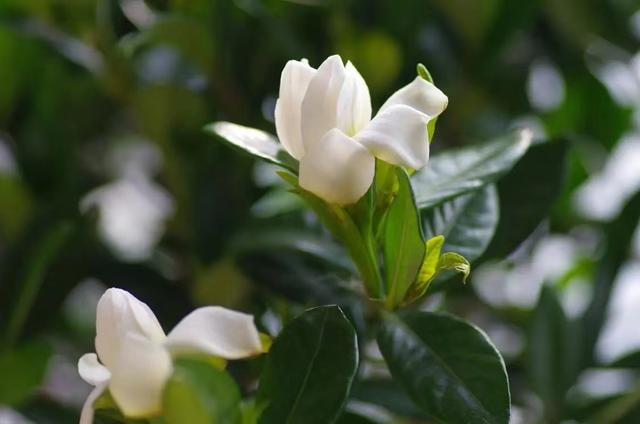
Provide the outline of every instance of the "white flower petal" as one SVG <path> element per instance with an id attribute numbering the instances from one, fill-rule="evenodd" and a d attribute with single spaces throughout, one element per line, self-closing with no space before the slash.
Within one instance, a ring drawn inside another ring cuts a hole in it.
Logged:
<path id="1" fill-rule="evenodd" d="M 365 194 L 373 181 L 375 170 L 375 159 L 367 149 L 338 129 L 333 129 L 324 136 L 321 141 L 310 148 L 300 162 L 299 182 L 301 187 L 317 195 L 327 201 L 341 205 L 354 203 Z"/>
<path id="2" fill-rule="evenodd" d="M 102 384 L 95 387 L 90 393 L 82 407 L 80 419 L 78 424 L 93 424 L 94 412 L 93 404 L 102 394 L 106 388 L 108 384 Z"/>
<path id="3" fill-rule="evenodd" d="M 123 341 L 114 365 L 111 369 L 112 375 L 109 385 L 110 392 L 114 400 L 122 412 L 129 418 L 147 417 L 161 412 L 163 388 L 173 370 L 171 358 L 168 351 L 162 345 L 136 334 L 129 334 Z"/>
<path id="4" fill-rule="evenodd" d="M 403 105 L 394 105 L 376 115 L 372 121 L 354 137 L 356 141 L 368 148 L 375 156 L 390 163 L 415 169 L 419 169 L 426 165 L 429 157 L 429 146 L 427 130 L 428 116 L 409 106 Z"/>
<path id="5" fill-rule="evenodd" d="M 210 306 L 196 309 L 184 318 L 169 334 L 165 344 L 172 353 L 180 353 L 201 352 L 228 359 L 238 359 L 261 353 L 262 347 L 258 331 L 254 324 L 253 316 L 221 307 Z"/>
<path id="6" fill-rule="evenodd" d="M 97 354 L 93 353 L 86 353 L 78 360 L 78 371 L 82 379 L 93 386 L 99 386 L 109 381 L 111 374 L 107 368 L 98 362 Z"/>
<path id="7" fill-rule="evenodd" d="M 337 128 L 341 129 L 347 135 L 353 136 L 370 121 L 372 112 L 370 94 L 366 83 L 360 74 L 351 62 L 348 62 L 345 68 L 346 76 L 339 96 L 338 103 Z"/>
<path id="8" fill-rule="evenodd" d="M 394 93 L 383 105 L 380 109 L 378 114 L 395 105 L 407 105 L 433 118 L 439 115 L 447 107 L 448 99 L 446 95 L 433 84 L 420 77 L 416 77 L 412 82 Z"/>
<path id="9" fill-rule="evenodd" d="M 157 319 L 148 306 L 126 291 L 115 288 L 109 288 L 101 298 L 97 307 L 96 330 L 96 337 L 95 341 L 96 351 L 101 361 L 107 368 L 111 369 L 115 361 L 116 356 L 120 349 L 122 341 L 126 334 L 133 333 L 153 341 L 160 342 L 164 341 L 165 335 Z"/>
<path id="10" fill-rule="evenodd" d="M 309 83 L 316 72 L 306 61 L 301 61 L 289 60 L 283 70 L 281 76 L 279 97 L 276 104 L 275 113 L 275 121 L 277 134 L 284 148 L 294 157 L 298 160 L 304 153 L 304 146 L 302 142 L 301 125 L 301 110 L 302 100 L 307 90 Z"/>
<path id="11" fill-rule="evenodd" d="M 326 133 L 337 125 L 337 113 L 338 101 L 346 75 L 345 67 L 340 56 L 334 55 L 326 59 L 320 66 L 310 82 L 302 102 L 301 115 L 301 128 L 303 141 L 306 152 L 319 142 Z"/>

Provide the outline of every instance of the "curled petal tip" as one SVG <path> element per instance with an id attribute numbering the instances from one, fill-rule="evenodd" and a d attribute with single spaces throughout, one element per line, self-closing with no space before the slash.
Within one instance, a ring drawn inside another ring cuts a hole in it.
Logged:
<path id="1" fill-rule="evenodd" d="M 210 306 L 197 309 L 185 317 L 169 334 L 165 344 L 170 351 L 177 353 L 199 352 L 221 357 L 227 359 L 240 359 L 262 353 L 262 346 L 258 330 L 255 326 L 253 316 L 221 307 L 215 306 Z"/>

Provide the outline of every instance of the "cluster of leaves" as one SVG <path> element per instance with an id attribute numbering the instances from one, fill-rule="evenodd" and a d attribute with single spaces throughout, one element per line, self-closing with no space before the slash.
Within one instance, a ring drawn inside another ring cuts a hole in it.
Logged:
<path id="1" fill-rule="evenodd" d="M 493 367 L 468 369 L 464 357 L 446 357 L 452 370 L 500 374 L 495 398 L 470 383 L 461 393 L 473 393 L 487 415 L 505 418 L 505 376 L 498 371 L 495 351 L 474 327 L 439 312 L 419 312 L 420 302 L 399 313 L 377 316 L 353 286 L 355 270 L 343 251 L 284 185 L 276 184 L 267 191 L 252 178 L 253 161 L 214 141 L 201 130 L 206 123 L 223 119 L 272 130 L 270 111 L 282 65 L 290 58 L 308 57 L 313 64 L 335 51 L 354 62 L 370 85 L 375 104 L 414 75 L 413 63 L 426 62 L 451 102 L 440 121 L 429 167 L 411 178 L 425 241 L 443 234 L 442 252 L 458 252 L 478 266 L 527 248 L 545 232 L 564 233 L 587 226 L 601 235 L 595 255 L 574 267 L 594 289 L 589 306 L 578 316 L 568 316 L 561 303 L 562 281 L 550 281 L 533 309 L 486 305 L 468 285 L 452 284 L 447 272 L 432 280 L 428 289 L 436 306 L 477 322 L 506 325 L 525 337 L 524 348 L 515 355 L 504 355 L 511 386 L 511 402 L 531 421 L 637 422 L 638 388 L 596 400 L 575 395 L 577 384 L 586 369 L 639 369 L 634 353 L 613 363 L 600 363 L 593 353 L 621 267 L 628 260 L 632 234 L 639 214 L 636 195 L 611 223 L 600 224 L 580 217 L 570 202 L 576 188 L 597 171 L 623 134 L 632 128 L 633 109 L 619 103 L 593 71 L 594 60 L 619 62 L 637 47 L 628 19 L 638 9 L 634 2 L 486 0 L 481 2 L 421 1 L 297 1 L 124 0 L 75 1 L 7 0 L 0 5 L 0 61 L 3 71 L 0 99 L 0 402 L 38 423 L 77 422 L 78 408 L 63 396 L 77 389 L 52 384 L 50 371 L 63 357 L 72 363 L 93 346 L 93 324 L 70 313 L 68 301 L 88 278 L 126 288 L 151 305 L 168 326 L 199 304 L 220 304 L 253 312 L 261 325 L 275 335 L 264 316 L 286 325 L 268 357 L 228 366 L 229 375 L 190 359 L 180 363 L 167 393 L 167 403 L 203 417 L 250 417 L 264 402 L 276 408 L 262 414 L 277 422 L 287 410 L 323 419 L 345 406 L 338 422 L 386 421 L 382 418 L 364 418 L 357 405 L 376 404 L 394 419 L 455 421 L 466 413 L 459 398 L 432 399 L 415 383 L 419 377 L 450 380 L 433 356 L 465 343 L 482 357 L 491 357 Z M 171 194 L 176 208 L 151 256 L 134 262 L 118 256 L 97 230 L 95 214 L 79 214 L 79 205 L 88 193 L 117 179 L 109 168 L 109 151 L 142 139 L 160 152 L 164 163 L 149 177 Z M 321 340 L 305 323 L 325 320 L 346 352 L 358 352 L 349 362 L 303 368 L 314 361 L 279 356 L 285 345 L 303 337 Z M 532 63 L 551 63 L 564 79 L 563 99 L 554 108 L 537 109 L 526 96 Z M 452 149 L 506 132 L 516 119 L 533 116 L 551 141 L 523 148 L 508 139 Z M 255 383 L 258 376 L 265 387 L 279 377 L 296 389 L 305 375 L 308 386 L 294 408 L 288 393 L 271 388 L 268 400 Z M 335 399 L 316 385 L 325 369 L 342 377 L 335 383 L 351 389 L 337 392 Z M 375 339 L 395 379 L 391 379 L 369 348 Z M 593 49 L 594 34 L 620 48 L 614 51 Z M 431 368 L 415 366 L 402 354 L 415 351 Z M 337 303 L 349 321 L 336 308 L 304 309 Z M 307 410 L 321 396 L 325 407 Z M 255 397 L 253 406 L 240 400 Z M 183 404 L 185 397 L 199 404 Z"/>

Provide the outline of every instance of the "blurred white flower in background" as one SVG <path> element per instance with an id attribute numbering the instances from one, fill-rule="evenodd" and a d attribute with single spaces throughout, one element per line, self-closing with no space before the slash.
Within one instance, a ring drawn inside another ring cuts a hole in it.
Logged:
<path id="1" fill-rule="evenodd" d="M 525 260 L 516 260 L 513 265 L 503 261 L 496 263 L 483 264 L 474 271 L 473 287 L 484 302 L 497 307 L 517 307 L 527 309 L 532 308 L 537 302 L 542 285 L 546 282 L 554 282 L 567 273 L 575 264 L 577 259 L 584 254 L 579 244 L 572 236 L 558 235 L 548 235 L 539 240 L 534 246 L 530 256 L 526 255 Z M 574 285 L 578 288 L 568 291 L 563 291 L 562 301 L 568 314 L 573 315 L 583 310 L 590 297 L 589 285 L 574 280 L 569 287 Z"/>
<path id="2" fill-rule="evenodd" d="M 527 82 L 527 94 L 530 103 L 535 109 L 546 112 L 556 109 L 561 105 L 565 97 L 565 85 L 564 80 L 557 67 L 545 60 L 538 60 L 532 64 Z"/>
<path id="3" fill-rule="evenodd" d="M 578 189 L 574 196 L 574 206 L 584 216 L 591 219 L 606 221 L 615 217 L 621 210 L 624 204 L 636 191 L 640 189 L 640 52 L 630 54 L 619 47 L 604 40 L 598 39 L 590 45 L 587 51 L 587 63 L 591 71 L 607 89 L 612 98 L 621 106 L 635 110 L 636 128 L 624 135 L 616 144 L 604 165 L 603 169 L 591 176 L 583 186 Z M 637 12 L 631 20 L 632 25 L 640 19 Z M 617 140 L 604 140 L 608 142 Z"/>
<path id="4" fill-rule="evenodd" d="M 628 370 L 604 369 L 590 369 L 581 374 L 574 390 L 593 398 L 600 398 L 609 396 L 618 395 L 627 391 L 633 387 L 636 381 L 634 373 Z"/>
<path id="5" fill-rule="evenodd" d="M 164 233 L 164 222 L 173 213 L 173 201 L 167 192 L 159 186 L 144 178 L 126 178 L 99 188 L 93 191 L 83 199 L 82 208 L 86 209 L 95 205 L 99 211 L 99 231 L 104 240 L 121 259 L 132 261 L 144 260 L 150 256 L 153 249 Z"/>
<path id="6" fill-rule="evenodd" d="M 637 328 L 640 321 L 640 275 L 640 261 L 629 261 L 623 266 L 616 279 L 608 310 L 608 315 L 597 345 L 596 351 L 598 359 L 604 363 L 608 363 L 628 353 L 640 349 L 640 333 Z"/>
<path id="7" fill-rule="evenodd" d="M 0 424 L 33 424 L 33 422 L 29 420 L 18 412 L 14 410 L 9 408 L 5 408 L 0 406 Z"/>
<path id="8" fill-rule="evenodd" d="M 621 139 L 616 145 L 609 156 L 605 165 L 601 172 L 593 176 L 575 192 L 573 200 L 576 210 L 585 217 L 596 220 L 607 221 L 617 216 L 628 199 L 640 189 L 640 134 L 630 134 Z"/>
<path id="9" fill-rule="evenodd" d="M 90 192 L 81 202 L 81 210 L 86 211 L 94 207 L 99 211 L 99 232 L 104 241 L 120 259 L 127 261 L 139 261 L 147 259 L 164 233 L 166 220 L 172 216 L 174 211 L 174 203 L 169 193 L 161 186 L 154 182 L 152 178 L 161 165 L 161 156 L 156 147 L 149 143 L 138 141 L 128 142 L 111 152 L 107 164 L 109 173 L 116 178 L 113 182 L 97 188 Z"/>
<path id="10" fill-rule="evenodd" d="M 11 151 L 6 141 L 2 139 L 2 135 L 0 135 L 0 174 L 12 175 L 16 173 L 16 165 L 15 160 Z"/>

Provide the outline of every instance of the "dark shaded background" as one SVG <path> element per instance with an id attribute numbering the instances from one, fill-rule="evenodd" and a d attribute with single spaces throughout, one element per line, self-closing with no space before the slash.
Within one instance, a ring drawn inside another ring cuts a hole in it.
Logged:
<path id="1" fill-rule="evenodd" d="M 88 388 L 76 377 L 75 359 L 92 348 L 94 304 L 106 285 L 127 288 L 150 305 L 168 328 L 194 306 L 214 303 L 254 312 L 264 330 L 276 332 L 282 322 L 305 306 L 339 302 L 359 326 L 366 320 L 349 290 L 334 282 L 350 276 L 343 254 L 319 229 L 319 225 L 290 198 L 278 194 L 256 204 L 275 182 L 272 171 L 205 134 L 201 128 L 210 121 L 227 120 L 275 132 L 272 115 L 282 67 L 288 59 L 306 57 L 314 67 L 333 52 L 353 61 L 370 86 L 374 107 L 415 76 L 415 63 L 424 62 L 451 102 L 439 121 L 433 151 L 488 140 L 516 126 L 531 126 L 539 139 L 555 139 L 553 154 L 532 153 L 526 166 L 513 170 L 529 183 L 500 189 L 513 195 L 501 198 L 501 222 L 489 252 L 475 264 L 471 284 L 463 287 L 455 279 L 429 298 L 425 307 L 446 309 L 479 323 L 501 349 L 510 371 L 515 423 L 574 421 L 639 422 L 640 392 L 636 377 L 640 359 L 640 314 L 640 237 L 634 236 L 640 213 L 640 75 L 640 14 L 636 0 L 431 0 L 427 1 L 139 0 L 1 0 L 0 5 L 0 393 L 0 422 L 21 422 L 16 414 L 36 422 L 74 422 Z M 358 389 L 360 400 L 383 405 L 394 416 L 412 416 L 400 391 L 394 399 L 382 385 Z M 587 329 L 586 351 L 570 340 L 576 325 Z M 514 216 L 528 216 L 526 224 L 510 225 Z M 235 370 L 240 379 L 252 370 Z M 514 253 L 512 246 L 526 240 Z"/>

